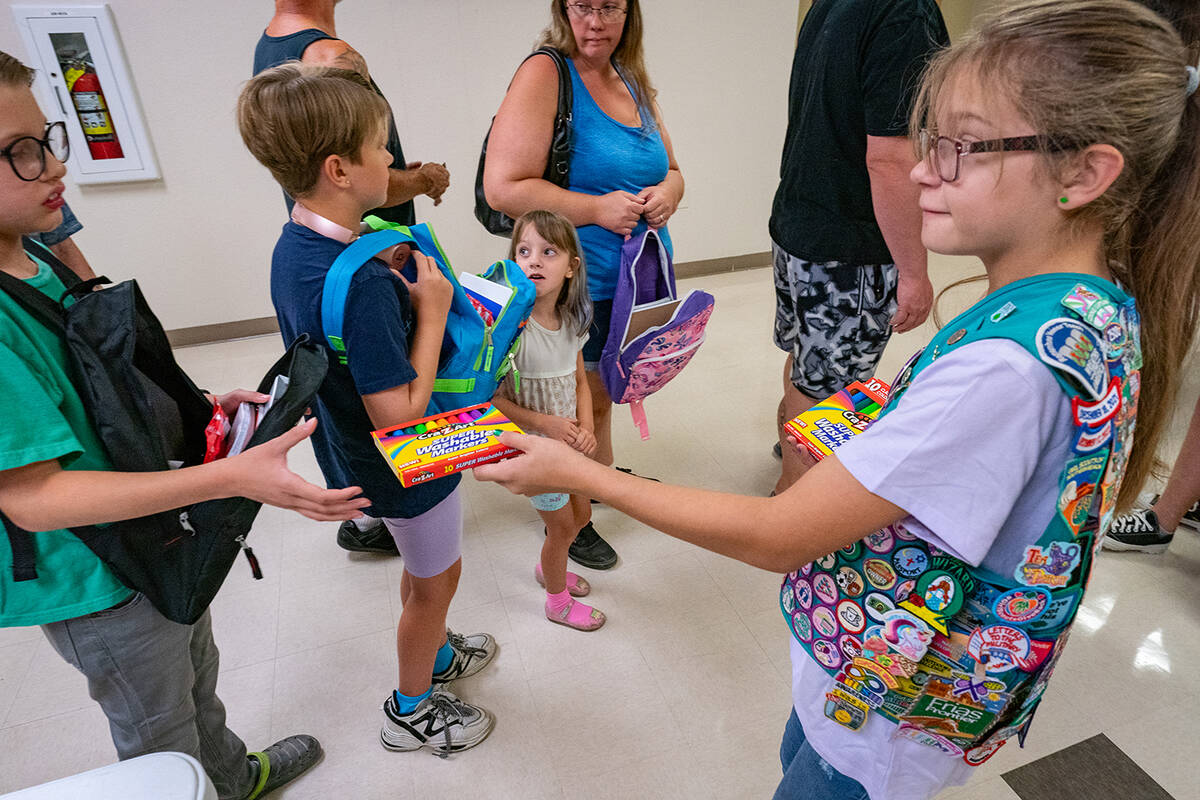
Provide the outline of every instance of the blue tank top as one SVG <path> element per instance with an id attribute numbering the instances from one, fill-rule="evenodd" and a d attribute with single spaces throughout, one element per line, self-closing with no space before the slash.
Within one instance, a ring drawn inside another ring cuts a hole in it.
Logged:
<path id="1" fill-rule="evenodd" d="M 643 123 L 641 128 L 622 125 L 601 110 L 580 78 L 572 60 L 567 58 L 573 89 L 572 149 L 568 190 L 599 196 L 620 189 L 636 195 L 644 188 L 661 182 L 667 174 L 669 163 L 665 146 L 649 109 L 638 108 Z M 623 237 L 597 225 L 585 225 L 577 228 L 584 254 L 589 291 L 593 300 L 605 300 L 614 297 Z M 668 253 L 673 255 L 672 241 L 666 228 L 659 232 Z M 643 218 L 634 230 L 634 236 L 647 228 Z"/>
<path id="2" fill-rule="evenodd" d="M 254 49 L 253 75 L 288 61 L 300 60 L 308 46 L 318 41 L 337 38 L 319 29 L 311 28 L 276 38 L 263 33 Z M 416 223 L 414 203 L 410 200 L 395 206 L 377 209 L 367 212 L 387 221 L 408 226 Z M 389 105 L 389 124 L 387 149 L 393 156 L 393 168 L 403 169 L 406 161 L 401 145 L 396 124 Z M 285 192 L 285 202 L 290 213 L 294 202 Z M 382 93 L 372 78 L 370 82 L 372 89 L 382 98 Z"/>

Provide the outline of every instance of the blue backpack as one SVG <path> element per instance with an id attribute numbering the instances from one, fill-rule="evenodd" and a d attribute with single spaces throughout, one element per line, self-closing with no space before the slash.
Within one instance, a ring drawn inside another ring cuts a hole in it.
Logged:
<path id="1" fill-rule="evenodd" d="M 490 325 L 485 323 L 457 278 L 433 230 L 425 223 L 409 226 L 401 226 L 368 216 L 365 221 L 375 231 L 361 237 L 346 247 L 327 273 L 323 289 L 321 312 L 322 327 L 328 344 L 342 364 L 346 363 L 346 349 L 342 337 L 347 294 L 353 277 L 358 269 L 383 250 L 399 244 L 407 244 L 434 260 L 453 288 L 453 297 L 447 319 L 440 360 L 427 413 L 439 413 L 490 401 L 503 377 L 512 370 L 516 382 L 515 356 L 519 336 L 532 310 L 536 289 L 514 261 L 497 261 L 481 274 L 481 278 L 511 289 L 512 294 Z"/>

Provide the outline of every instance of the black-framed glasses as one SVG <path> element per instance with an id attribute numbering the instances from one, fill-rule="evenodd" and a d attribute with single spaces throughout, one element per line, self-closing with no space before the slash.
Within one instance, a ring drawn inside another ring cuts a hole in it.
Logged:
<path id="1" fill-rule="evenodd" d="M 8 162 L 14 173 L 20 180 L 30 182 L 38 179 L 44 174 L 46 167 L 45 152 L 50 152 L 59 162 L 65 162 L 69 156 L 70 148 L 65 122 L 59 121 L 47 124 L 43 138 L 28 136 L 18 138 L 5 147 L 0 153 Z"/>
<path id="2" fill-rule="evenodd" d="M 600 7 L 594 7 L 587 3 L 577 3 L 565 3 L 568 12 L 580 20 L 585 19 L 594 13 L 605 23 L 614 23 L 620 21 L 626 14 L 628 9 L 614 4 L 606 4 Z"/>
<path id="3" fill-rule="evenodd" d="M 1068 149 L 1051 137 L 1043 135 L 1030 135 L 978 141 L 965 141 L 945 136 L 937 136 L 927 129 L 921 129 L 919 142 L 921 154 L 927 159 L 942 181 L 952 182 L 958 179 L 961 159 L 965 156 L 975 153 L 996 152 L 1006 151 L 1013 152 L 1024 152 L 1037 151 L 1058 152 Z"/>

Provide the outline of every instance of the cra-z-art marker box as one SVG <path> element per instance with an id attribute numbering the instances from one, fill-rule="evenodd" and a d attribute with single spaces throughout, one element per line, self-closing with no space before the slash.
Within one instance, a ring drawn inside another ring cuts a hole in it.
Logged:
<path id="1" fill-rule="evenodd" d="M 490 404 L 480 404 L 415 420 L 372 432 L 373 441 L 403 486 L 407 487 L 516 455 L 521 452 L 498 443 L 498 436 L 505 431 L 522 433 L 521 429 Z"/>
<path id="2" fill-rule="evenodd" d="M 863 382 L 854 382 L 786 423 L 785 427 L 816 460 L 822 459 L 847 440 L 861 432 L 876 419 L 887 400 L 890 389 L 888 384 L 876 378 Z"/>

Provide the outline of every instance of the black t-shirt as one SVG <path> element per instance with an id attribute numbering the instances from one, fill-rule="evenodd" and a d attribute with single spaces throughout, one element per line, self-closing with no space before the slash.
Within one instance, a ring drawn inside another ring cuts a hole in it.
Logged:
<path id="1" fill-rule="evenodd" d="M 892 258 L 874 216 L 866 161 L 867 136 L 907 136 L 907 119 L 922 71 L 929 57 L 950 42 L 942 17 L 934 0 L 815 0 L 800 29 L 792 69 L 789 98 L 789 118 L 780 171 L 780 184 L 775 195 L 769 227 L 771 238 L 792 256 L 815 262 L 836 261 L 855 265 L 892 263 Z"/>
<path id="2" fill-rule="evenodd" d="M 336 38 L 318 29 L 313 28 L 278 37 L 269 36 L 264 32 L 256 46 L 253 65 L 253 75 L 291 60 L 300 60 L 308 46 L 318 41 Z M 375 209 L 368 212 L 390 222 L 410 226 L 416 223 L 414 203 L 410 200 L 395 206 Z M 393 157 L 392 169 L 404 169 L 406 162 L 394 118 L 389 105 L 389 122 L 387 148 Z M 294 202 L 285 192 L 285 203 L 290 214 Z M 384 95 L 371 77 L 370 85 L 380 97 Z"/>

